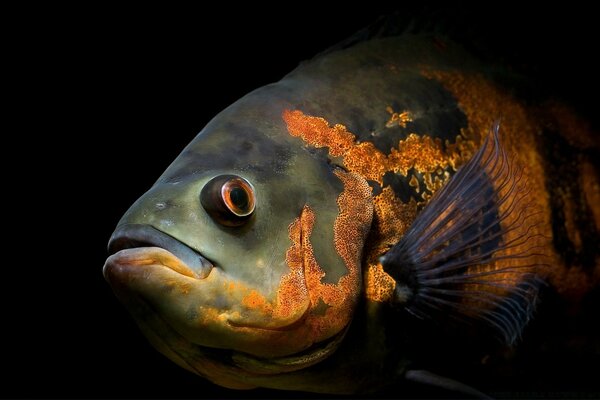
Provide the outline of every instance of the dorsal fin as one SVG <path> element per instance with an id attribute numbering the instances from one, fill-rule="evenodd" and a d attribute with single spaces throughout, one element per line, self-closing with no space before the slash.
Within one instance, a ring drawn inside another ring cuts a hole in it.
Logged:
<path id="1" fill-rule="evenodd" d="M 376 39 L 406 35 L 425 35 L 446 37 L 465 45 L 472 53 L 488 59 L 497 59 L 500 55 L 489 46 L 498 47 L 492 37 L 493 31 L 489 29 L 490 20 L 479 18 L 483 11 L 487 11 L 486 6 L 472 5 L 458 8 L 451 4 L 430 4 L 414 3 L 401 6 L 390 7 L 371 23 L 348 37 L 317 54 L 315 58 L 328 54 L 332 52 L 349 48 L 359 43 Z M 501 20 L 503 13 L 497 14 L 496 19 Z"/>
<path id="2" fill-rule="evenodd" d="M 529 201 L 531 197 L 521 168 L 508 156 L 499 141 L 499 126 L 497 122 L 479 150 L 432 198 L 413 223 L 404 236 L 380 261 L 385 271 L 396 280 L 395 303 L 404 305 L 408 311 L 420 317 L 440 317 L 448 315 L 462 319 L 484 321 L 498 332 L 507 343 L 513 343 L 529 319 L 534 308 L 540 283 L 539 272 L 545 261 L 544 249 L 548 239 L 543 236 L 541 214 Z"/>

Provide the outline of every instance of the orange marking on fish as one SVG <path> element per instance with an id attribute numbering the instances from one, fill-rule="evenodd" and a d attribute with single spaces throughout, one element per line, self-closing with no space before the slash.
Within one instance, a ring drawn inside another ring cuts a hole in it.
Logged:
<path id="1" fill-rule="evenodd" d="M 324 118 L 306 115 L 300 110 L 284 110 L 283 118 L 291 135 L 300 138 L 308 144 L 315 147 L 328 147 L 330 156 L 342 157 L 344 167 L 350 171 L 358 174 L 367 180 L 371 180 L 383 185 L 383 177 L 386 172 L 395 172 L 406 176 L 412 167 L 424 177 L 428 189 L 433 193 L 443 185 L 442 178 L 447 179 L 449 174 L 431 176 L 435 173 L 450 166 L 456 169 L 474 153 L 475 143 L 458 137 L 455 144 L 446 143 L 446 151 L 444 151 L 441 141 L 412 133 L 404 140 L 399 141 L 397 148 L 390 149 L 390 154 L 386 155 L 369 142 L 357 143 L 356 136 L 343 125 L 339 124 L 331 126 Z M 377 258 L 397 242 L 416 216 L 418 204 L 413 200 L 406 204 L 397 199 L 390 187 L 384 187 L 382 192 L 373 198 L 374 211 L 372 232 L 365 249 L 367 269 L 378 267 Z M 367 271 L 365 278 L 367 289 L 367 295 L 380 292 L 380 288 L 370 287 L 381 284 L 387 286 L 392 278 L 384 280 L 372 278 L 386 273 L 382 271 Z M 389 292 L 384 287 L 381 292 Z M 382 297 L 378 296 L 379 302 Z"/>
<path id="2" fill-rule="evenodd" d="M 277 306 L 275 315 L 280 318 L 291 313 L 295 310 L 301 307 L 306 309 L 309 296 L 305 274 L 305 260 L 312 257 L 312 249 L 307 249 L 303 241 L 310 235 L 314 221 L 311 210 L 305 206 L 299 217 L 288 228 L 290 241 L 291 239 L 292 245 L 286 253 L 286 261 L 289 268 L 290 272 L 282 277 L 280 283 L 277 295 Z"/>
<path id="3" fill-rule="evenodd" d="M 281 326 L 289 327 L 288 322 L 294 326 L 295 333 L 291 336 L 275 331 L 269 333 L 273 345 L 277 345 L 278 340 L 294 340 L 298 346 L 307 347 L 316 342 L 324 340 L 338 333 L 350 322 L 360 291 L 360 265 L 362 253 L 362 245 L 368 233 L 372 216 L 371 189 L 367 183 L 356 174 L 339 171 L 335 173 L 343 183 L 344 189 L 337 199 L 339 214 L 334 223 L 334 246 L 349 271 L 335 284 L 321 282 L 325 273 L 316 260 L 310 240 L 316 217 L 314 212 L 308 205 L 304 206 L 299 217 L 291 223 L 288 229 L 291 245 L 286 253 L 286 262 L 290 271 L 281 277 L 275 300 L 270 301 L 256 289 L 239 282 L 224 281 L 222 290 L 232 299 L 238 299 L 242 308 L 238 314 L 224 313 L 220 310 L 210 307 L 201 307 L 202 323 L 207 324 L 227 318 L 235 318 L 237 329 L 249 329 L 248 335 L 254 335 L 252 328 L 277 328 Z M 323 303 L 328 307 L 323 314 L 320 308 Z M 252 321 L 251 325 L 246 325 L 247 317 Z M 313 313 L 318 307 L 320 312 Z M 294 323 L 303 321 L 301 325 Z"/>
<path id="4" fill-rule="evenodd" d="M 406 128 L 408 122 L 413 122 L 413 117 L 411 112 L 406 110 L 400 113 L 395 112 L 391 106 L 386 107 L 386 112 L 390 113 L 390 118 L 386 124 L 386 128 L 390 128 L 396 125 Z"/>
<path id="5" fill-rule="evenodd" d="M 297 110 L 293 111 L 285 110 L 283 116 L 287 124 L 290 134 L 294 136 L 298 136 L 317 147 L 328 147 L 331 155 L 335 157 L 345 154 L 354 144 L 354 135 L 347 131 L 345 126 L 338 124 L 331 128 L 325 119 L 316 117 L 311 117 L 307 118 L 302 112 Z"/>
<path id="6" fill-rule="evenodd" d="M 442 148 L 441 141 L 438 139 L 434 141 L 430 137 L 426 136 L 421 137 L 411 132 L 404 141 L 400 141 L 398 150 L 392 149 L 388 159 L 389 170 L 400 173 L 406 176 L 409 169 L 414 168 L 420 172 L 434 172 L 437 168 L 448 164 L 448 157 L 443 153 Z"/>
<path id="7" fill-rule="evenodd" d="M 336 176 L 342 181 L 344 188 L 337 201 L 340 212 L 334 224 L 334 241 L 336 250 L 348 269 L 348 274 L 341 277 L 337 285 L 327 284 L 322 284 L 320 288 L 321 296 L 326 304 L 339 308 L 334 314 L 329 312 L 325 315 L 329 319 L 334 318 L 339 319 L 338 325 L 350 319 L 356 299 L 356 294 L 360 289 L 360 268 L 363 244 L 371 225 L 373 210 L 371 203 L 371 189 L 369 185 L 355 174 L 350 174 L 336 171 Z"/>
<path id="8" fill-rule="evenodd" d="M 304 207 L 300 217 L 291 224 L 289 229 L 292 245 L 286 255 L 286 260 L 291 269 L 297 268 L 301 261 L 304 267 L 305 286 L 310 298 L 310 308 L 306 323 L 315 341 L 320 341 L 335 335 L 349 323 L 360 291 L 360 265 L 362 253 L 362 245 L 368 232 L 372 216 L 372 207 L 370 201 L 371 189 L 365 181 L 353 173 L 336 172 L 337 177 L 342 181 L 344 188 L 337 201 L 340 212 L 334 223 L 334 247 L 348 268 L 348 273 L 342 276 L 336 284 L 321 282 L 326 274 L 320 266 L 315 258 L 310 239 L 316 216 L 309 206 Z M 311 314 L 322 302 L 328 307 L 323 315 Z"/>
<path id="9" fill-rule="evenodd" d="M 272 312 L 272 308 L 270 304 L 266 302 L 265 298 L 261 294 L 254 290 L 252 290 L 242 299 L 242 303 L 245 307 L 253 309 L 259 309 L 263 312 L 267 313 Z"/>
<path id="10" fill-rule="evenodd" d="M 366 282 L 365 289 L 367 298 L 379 302 L 386 302 L 392 299 L 396 285 L 396 281 L 384 271 L 382 265 L 378 263 L 372 267 L 367 269 L 365 278 Z"/>

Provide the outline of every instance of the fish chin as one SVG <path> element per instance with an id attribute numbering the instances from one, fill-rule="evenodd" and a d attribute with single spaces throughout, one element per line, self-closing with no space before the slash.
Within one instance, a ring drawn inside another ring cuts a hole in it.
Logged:
<path id="1" fill-rule="evenodd" d="M 204 278 L 200 279 L 194 270 L 168 250 L 157 247 L 123 248 L 108 258 L 103 269 L 104 275 L 117 296 L 133 316 L 142 331 L 155 348 L 180 366 L 225 387 L 243 389 L 259 386 L 278 388 L 281 381 L 281 388 L 285 388 L 289 373 L 303 369 L 322 361 L 334 352 L 343 339 L 346 329 L 330 338 L 318 343 L 308 342 L 302 324 L 305 312 L 294 320 L 288 321 L 280 328 L 259 328 L 257 322 L 246 321 L 246 327 L 239 317 L 240 309 L 236 307 L 236 294 L 230 293 L 230 306 L 221 304 L 221 311 L 209 306 L 218 297 L 215 289 L 226 287 L 224 273 L 216 267 Z"/>

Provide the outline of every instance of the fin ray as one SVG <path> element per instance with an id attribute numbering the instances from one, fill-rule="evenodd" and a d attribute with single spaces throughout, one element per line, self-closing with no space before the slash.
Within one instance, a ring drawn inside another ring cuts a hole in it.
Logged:
<path id="1" fill-rule="evenodd" d="M 541 282 L 538 271 L 548 265 L 544 262 L 547 237 L 543 235 L 543 223 L 541 211 L 527 203 L 531 194 L 523 169 L 507 155 L 499 140 L 499 124 L 496 123 L 478 151 L 433 197 L 402 238 L 380 261 L 384 269 L 395 279 L 398 286 L 411 288 L 412 296 L 407 299 L 405 295 L 397 298 L 410 313 L 424 317 L 433 317 L 433 314 L 453 311 L 458 319 L 481 320 L 498 332 L 506 342 L 513 343 L 530 317 L 537 299 L 537 292 Z"/>

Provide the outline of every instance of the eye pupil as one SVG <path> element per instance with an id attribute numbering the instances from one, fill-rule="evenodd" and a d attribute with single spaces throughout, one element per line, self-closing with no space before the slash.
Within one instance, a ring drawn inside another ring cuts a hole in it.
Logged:
<path id="1" fill-rule="evenodd" d="M 246 180 L 238 177 L 234 177 L 224 182 L 221 188 L 222 199 L 225 205 L 230 212 L 239 217 L 244 217 L 250 215 L 254 208 L 253 188 L 251 186 Z"/>
<path id="2" fill-rule="evenodd" d="M 238 209 L 244 212 L 248 210 L 249 200 L 248 193 L 244 189 L 240 187 L 233 187 L 230 192 L 229 195 L 231 203 Z"/>

